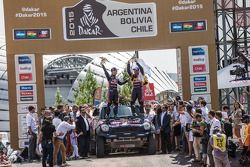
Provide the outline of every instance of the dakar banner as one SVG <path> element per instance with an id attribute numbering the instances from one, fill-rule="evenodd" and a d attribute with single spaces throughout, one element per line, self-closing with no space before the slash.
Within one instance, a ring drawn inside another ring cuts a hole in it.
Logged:
<path id="1" fill-rule="evenodd" d="M 154 84 L 152 83 L 147 84 L 149 85 L 145 85 L 143 91 L 144 89 L 144 100 L 147 101 L 155 100 L 156 96 L 155 98 Z"/>
<path id="2" fill-rule="evenodd" d="M 129 3 L 117 2 L 109 0 L 82 0 L 73 6 L 65 7 L 63 9 L 64 38 L 66 40 L 85 40 L 102 39 L 125 38 L 146 37 L 157 36 L 157 19 L 156 4 L 152 2 L 153 3 L 135 3 L 131 4 Z"/>

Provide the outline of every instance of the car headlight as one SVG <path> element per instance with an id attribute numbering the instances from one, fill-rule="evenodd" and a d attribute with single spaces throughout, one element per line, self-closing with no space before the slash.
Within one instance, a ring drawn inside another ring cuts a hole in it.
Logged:
<path id="1" fill-rule="evenodd" d="M 150 123 L 146 122 L 143 124 L 145 130 L 150 130 L 151 126 Z"/>
<path id="2" fill-rule="evenodd" d="M 102 124 L 101 126 L 101 130 L 104 132 L 108 132 L 109 130 L 109 126 L 106 124 Z"/>

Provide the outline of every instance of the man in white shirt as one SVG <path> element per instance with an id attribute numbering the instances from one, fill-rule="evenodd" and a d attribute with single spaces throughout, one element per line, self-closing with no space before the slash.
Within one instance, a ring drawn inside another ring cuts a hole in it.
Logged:
<path id="1" fill-rule="evenodd" d="M 63 140 L 68 131 L 75 129 L 75 123 L 73 119 L 71 120 L 69 116 L 65 116 L 64 119 L 64 121 L 59 124 L 59 125 L 56 129 L 56 134 L 60 134 L 61 135 L 57 136 L 54 142 L 54 146 L 53 159 L 53 164 L 56 165 L 57 163 L 57 157 L 59 150 L 61 151 L 62 155 L 62 162 L 63 162 L 62 166 L 67 166 L 66 159 L 66 150 L 65 146 L 63 142 Z"/>
<path id="2" fill-rule="evenodd" d="M 28 108 L 29 112 L 26 116 L 26 122 L 28 129 L 29 144 L 28 153 L 28 158 L 29 162 L 33 162 L 31 161 L 34 160 L 36 155 L 36 145 L 37 141 L 38 127 L 35 115 L 35 107 L 33 106 L 29 106 Z"/>
<path id="3" fill-rule="evenodd" d="M 210 120 L 210 130 L 209 135 L 212 136 L 215 129 L 219 129 L 217 128 L 221 129 L 221 124 L 219 120 L 215 118 L 215 111 L 211 110 L 208 114 L 208 116 Z M 214 165 L 214 161 L 212 153 L 213 149 L 211 145 L 209 143 L 207 149 L 207 153 L 209 160 L 209 165 L 212 167 L 216 166 Z"/>
<path id="4" fill-rule="evenodd" d="M 60 116 L 60 112 L 56 111 L 54 113 L 54 117 L 52 122 L 56 129 L 57 129 L 57 128 L 62 121 L 59 117 Z"/>
<path id="5" fill-rule="evenodd" d="M 206 105 L 207 105 L 206 101 L 205 100 L 201 100 L 200 102 L 200 106 L 202 111 L 202 116 L 206 123 L 209 123 L 210 119 L 209 121 L 208 113 L 209 111 Z"/>

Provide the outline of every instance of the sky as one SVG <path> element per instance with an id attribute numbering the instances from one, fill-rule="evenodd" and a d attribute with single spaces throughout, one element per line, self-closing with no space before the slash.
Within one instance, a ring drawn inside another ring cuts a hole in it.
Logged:
<path id="1" fill-rule="evenodd" d="M 169 73 L 177 73 L 176 53 L 176 52 L 175 48 L 170 50 L 163 50 L 145 51 L 139 52 L 140 59 L 141 58 L 145 60 L 145 62 L 150 62 L 151 65 L 156 66 L 160 69 L 168 72 Z M 4 21 L 3 2 L 3 0 L 0 0 L 0 36 L 4 36 L 5 32 Z"/>

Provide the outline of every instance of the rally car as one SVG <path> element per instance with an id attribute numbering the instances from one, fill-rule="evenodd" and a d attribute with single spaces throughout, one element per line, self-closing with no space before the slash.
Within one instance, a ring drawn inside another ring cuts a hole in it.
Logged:
<path id="1" fill-rule="evenodd" d="M 100 109 L 99 117 L 95 127 L 94 140 L 95 138 L 95 151 L 97 158 L 101 158 L 108 154 L 113 152 L 117 152 L 127 150 L 134 150 L 147 151 L 148 154 L 156 154 L 155 133 L 155 128 L 153 124 L 147 120 L 142 115 L 134 116 L 129 106 L 122 105 L 118 106 L 118 114 L 116 118 L 114 118 L 113 110 L 112 106 L 109 117 L 108 119 L 106 115 L 107 106 L 103 105 Z"/>

